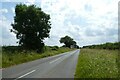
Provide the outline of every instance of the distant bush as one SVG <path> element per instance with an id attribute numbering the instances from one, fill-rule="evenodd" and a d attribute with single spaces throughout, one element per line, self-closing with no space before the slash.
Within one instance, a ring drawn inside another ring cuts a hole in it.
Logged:
<path id="1" fill-rule="evenodd" d="M 52 50 L 58 50 L 60 48 L 58 46 L 54 46 L 53 45 Z"/>
<path id="2" fill-rule="evenodd" d="M 15 53 L 13 52 L 18 52 L 22 51 L 22 47 L 18 46 L 2 46 L 2 51 L 10 52 Z"/>
<path id="3" fill-rule="evenodd" d="M 83 46 L 83 48 L 98 49 L 107 49 L 111 50 L 120 49 L 120 42 L 117 42 L 113 43 L 108 43 L 96 45 Z"/>

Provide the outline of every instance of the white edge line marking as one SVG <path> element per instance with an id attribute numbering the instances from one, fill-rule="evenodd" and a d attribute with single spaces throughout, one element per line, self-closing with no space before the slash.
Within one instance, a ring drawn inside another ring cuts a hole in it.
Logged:
<path id="1" fill-rule="evenodd" d="M 62 58 L 60 57 L 50 62 L 50 64 Z"/>
<path id="2" fill-rule="evenodd" d="M 13 80 L 17 80 L 17 79 L 22 78 L 36 71 L 37 70 L 33 70 L 21 76 L 16 79 L 15 79 Z"/>

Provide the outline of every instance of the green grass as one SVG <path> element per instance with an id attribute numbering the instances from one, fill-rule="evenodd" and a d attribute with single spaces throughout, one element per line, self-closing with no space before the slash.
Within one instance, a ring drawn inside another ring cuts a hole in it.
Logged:
<path id="1" fill-rule="evenodd" d="M 75 78 L 117 78 L 118 76 L 118 69 L 116 61 L 118 54 L 118 50 L 111 50 L 95 49 L 81 49 L 80 54 L 78 60 L 77 68 L 76 69 Z"/>
<path id="2" fill-rule="evenodd" d="M 2 53 L 0 53 L 0 70 L 2 67 Z"/>
<path id="3" fill-rule="evenodd" d="M 7 51 L 3 50 L 2 55 L 2 66 L 3 68 L 15 65 L 23 63 L 34 60 L 39 59 L 45 57 L 51 56 L 65 52 L 66 52 L 74 49 L 64 48 L 60 48 L 56 50 L 48 49 L 43 53 L 39 54 L 33 51 L 30 51 L 26 53 L 22 52 L 17 52 L 17 51 L 12 53 L 12 52 Z"/>
<path id="4" fill-rule="evenodd" d="M 0 46 L 0 70 L 2 67 L 2 48 Z"/>

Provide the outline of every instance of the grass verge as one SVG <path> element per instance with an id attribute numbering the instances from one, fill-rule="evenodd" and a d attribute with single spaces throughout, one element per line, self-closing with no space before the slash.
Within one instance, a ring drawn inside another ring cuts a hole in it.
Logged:
<path id="1" fill-rule="evenodd" d="M 0 45 L 0 70 L 2 67 L 2 49 Z"/>
<path id="2" fill-rule="evenodd" d="M 76 80 L 78 78 L 118 78 L 118 69 L 117 65 L 116 60 L 118 56 L 118 50 L 111 50 L 95 49 L 81 49 L 80 54 L 78 60 L 78 62 L 75 75 Z"/>
<path id="3" fill-rule="evenodd" d="M 14 53 L 7 51 L 2 51 L 2 68 L 8 67 L 19 64 L 34 60 L 46 57 L 51 56 L 65 52 L 72 50 L 74 49 L 64 48 L 60 48 L 56 50 L 50 50 L 52 49 L 47 50 L 43 53 L 39 54 L 34 52 L 35 51 L 31 51 L 26 53 L 22 52 L 14 52 Z"/>

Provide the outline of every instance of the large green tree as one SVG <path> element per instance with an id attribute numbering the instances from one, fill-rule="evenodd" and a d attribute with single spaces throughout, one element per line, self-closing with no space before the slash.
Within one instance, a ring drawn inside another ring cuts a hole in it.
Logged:
<path id="1" fill-rule="evenodd" d="M 18 42 L 20 46 L 22 46 L 27 49 L 39 50 L 43 50 L 42 49 L 44 45 L 43 41 L 45 37 L 46 38 L 49 37 L 50 27 L 51 29 L 50 24 L 51 26 L 50 19 L 50 15 L 47 14 L 42 11 L 41 8 L 37 7 L 34 5 L 30 5 L 28 6 L 24 4 L 17 4 L 15 8 L 15 10 L 14 23 L 11 24 L 12 26 L 11 32 L 14 32 L 16 35 L 17 39 L 19 39 L 19 41 Z"/>
<path id="2" fill-rule="evenodd" d="M 65 45 L 65 47 L 70 47 L 68 48 L 75 47 L 77 46 L 75 41 L 70 37 L 68 36 L 64 36 L 66 37 L 63 37 L 60 39 L 60 43 L 64 43 Z"/>

